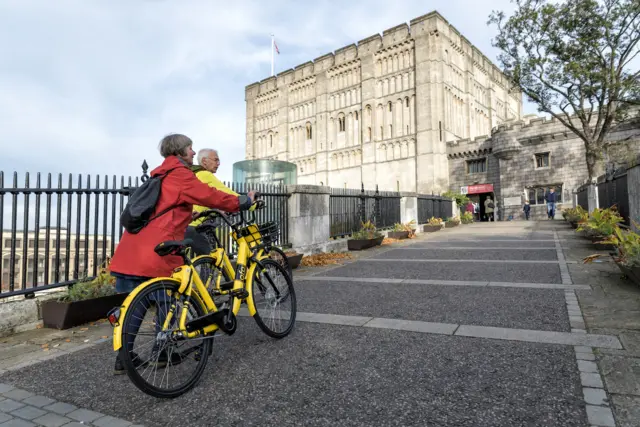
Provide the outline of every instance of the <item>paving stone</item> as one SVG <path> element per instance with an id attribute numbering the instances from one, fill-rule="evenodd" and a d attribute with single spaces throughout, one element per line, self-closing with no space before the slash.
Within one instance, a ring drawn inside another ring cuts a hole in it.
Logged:
<path id="1" fill-rule="evenodd" d="M 3 394 L 4 397 L 16 400 L 23 400 L 34 395 L 31 393 L 25 390 L 18 389 L 14 389 L 4 393 Z"/>
<path id="2" fill-rule="evenodd" d="M 69 413 L 65 415 L 74 420 L 86 423 L 90 423 L 95 420 L 99 418 L 104 417 L 104 414 L 99 413 L 85 409 L 81 408 Z"/>
<path id="3" fill-rule="evenodd" d="M 607 389 L 611 393 L 640 396 L 640 378 L 637 376 L 640 371 L 640 358 L 621 357 L 606 355 L 599 357 L 599 362 Z"/>
<path id="4" fill-rule="evenodd" d="M 583 395 L 586 403 L 591 405 L 604 406 L 608 406 L 608 400 L 606 392 L 602 389 L 592 388 L 588 388 L 584 387 L 583 390 Z"/>
<path id="5" fill-rule="evenodd" d="M 615 421 L 611 409 L 606 407 L 587 405 L 586 407 L 587 417 L 591 425 L 607 427 L 616 427 Z"/>
<path id="6" fill-rule="evenodd" d="M 59 427 L 67 424 L 73 420 L 53 413 L 48 413 L 44 415 L 33 420 L 35 422 L 45 427 Z"/>
<path id="7" fill-rule="evenodd" d="M 6 399 L 1 401 L 0 402 L 0 412 L 10 412 L 25 406 L 23 403 L 10 399 Z"/>
<path id="8" fill-rule="evenodd" d="M 591 347 L 581 346 L 574 346 L 575 351 L 578 353 L 593 353 L 592 349 Z"/>
<path id="9" fill-rule="evenodd" d="M 61 402 L 57 402 L 53 404 L 43 407 L 44 410 L 50 411 L 56 413 L 60 415 L 65 415 L 69 413 L 78 409 L 76 406 Z"/>
<path id="10" fill-rule="evenodd" d="M 9 391 L 15 388 L 15 387 L 9 384 L 0 383 L 0 393 L 4 393 Z"/>
<path id="11" fill-rule="evenodd" d="M 583 387 L 604 388 L 602 380 L 598 373 L 588 373 L 580 372 L 580 376 Z"/>
<path id="12" fill-rule="evenodd" d="M 27 398 L 22 401 L 22 402 L 27 404 L 30 405 L 38 407 L 43 407 L 51 404 L 55 402 L 55 400 L 49 398 L 44 396 L 39 396 L 35 395 Z"/>
<path id="13" fill-rule="evenodd" d="M 33 427 L 37 425 L 33 423 L 32 422 L 20 419 L 13 419 L 1 424 L 0 423 L 0 427 Z"/>
<path id="14" fill-rule="evenodd" d="M 1 413 L 0 411 L 0 423 L 2 423 L 12 419 L 13 417 L 10 415 L 5 413 Z"/>
<path id="15" fill-rule="evenodd" d="M 617 395 L 611 395 L 611 403 L 618 427 L 636 427 L 639 425 L 640 415 L 640 397 Z"/>
<path id="16" fill-rule="evenodd" d="M 584 360 L 595 361 L 596 359 L 595 355 L 591 353 L 576 353 L 576 358 L 579 360 Z"/>
<path id="17" fill-rule="evenodd" d="M 596 363 L 594 362 L 582 360 L 578 360 L 577 362 L 578 364 L 578 368 L 580 372 L 591 372 L 596 373 L 598 372 L 598 368 Z"/>
<path id="18" fill-rule="evenodd" d="M 131 426 L 131 423 L 127 421 L 119 419 L 110 416 L 106 416 L 96 420 L 92 422 L 93 425 L 99 427 L 127 427 Z"/>
<path id="19" fill-rule="evenodd" d="M 37 418 L 46 414 L 46 412 L 38 408 L 31 406 L 26 406 L 11 412 L 11 415 L 25 419 L 30 420 Z"/>

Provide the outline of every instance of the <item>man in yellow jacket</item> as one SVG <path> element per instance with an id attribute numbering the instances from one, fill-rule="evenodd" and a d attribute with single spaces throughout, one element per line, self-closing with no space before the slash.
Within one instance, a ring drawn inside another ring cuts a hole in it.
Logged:
<path id="1" fill-rule="evenodd" d="M 218 170 L 220 163 L 219 155 L 215 149 L 203 149 L 198 152 L 197 157 L 198 165 L 191 166 L 191 169 L 199 180 L 220 191 L 237 196 L 238 194 L 229 188 L 214 175 Z M 206 218 L 198 218 L 190 223 L 184 238 L 189 238 L 193 240 L 192 248 L 196 255 L 209 254 L 212 249 L 207 239 L 202 235 L 196 232 L 195 227 L 201 224 Z M 193 212 L 201 212 L 207 209 L 206 207 L 194 205 Z M 256 209 L 254 205 L 250 210 Z"/>

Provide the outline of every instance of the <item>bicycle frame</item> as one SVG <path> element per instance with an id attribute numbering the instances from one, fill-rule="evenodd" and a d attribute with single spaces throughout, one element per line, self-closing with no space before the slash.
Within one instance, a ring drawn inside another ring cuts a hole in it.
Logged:
<path id="1" fill-rule="evenodd" d="M 252 292 L 253 276 L 260 260 L 268 257 L 264 255 L 264 248 L 258 246 L 253 252 L 244 237 L 235 235 L 235 238 L 239 246 L 235 272 L 224 248 L 217 248 L 208 255 L 202 255 L 195 258 L 188 263 L 176 268 L 170 277 L 158 277 L 145 282 L 134 289 L 126 298 L 120 307 L 114 321 L 110 320 L 114 325 L 113 338 L 113 350 L 118 351 L 122 346 L 122 330 L 123 324 L 118 320 L 124 317 L 133 299 L 146 288 L 158 282 L 164 281 L 173 282 L 180 285 L 178 292 L 186 297 L 185 302 L 179 315 L 178 332 L 187 338 L 194 338 L 203 335 L 208 335 L 219 329 L 218 324 L 212 324 L 205 327 L 200 331 L 187 332 L 186 327 L 188 311 L 191 299 L 198 299 L 206 309 L 206 314 L 210 314 L 218 310 L 203 281 L 193 267 L 193 263 L 199 259 L 206 257 L 211 257 L 215 259 L 215 267 L 223 269 L 234 282 L 233 289 L 226 291 L 221 291 L 222 295 L 245 288 L 249 295 L 246 299 L 249 314 L 253 317 L 256 313 Z M 167 329 L 174 315 L 176 307 L 174 302 L 168 312 L 163 326 L 163 330 Z M 235 297 L 231 310 L 235 317 L 239 313 L 242 300 Z M 252 258 L 259 262 L 252 262 L 247 270 L 247 264 Z M 221 274 L 215 287 L 220 286 Z"/>

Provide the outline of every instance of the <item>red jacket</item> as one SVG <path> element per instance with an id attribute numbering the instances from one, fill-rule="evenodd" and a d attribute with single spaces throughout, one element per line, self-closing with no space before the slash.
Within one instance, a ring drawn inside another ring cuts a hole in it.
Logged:
<path id="1" fill-rule="evenodd" d="M 168 156 L 160 166 L 151 172 L 151 177 L 160 174 L 177 167 L 163 179 L 161 194 L 156 207 L 156 213 L 169 207 L 179 205 L 161 216 L 152 220 L 137 234 L 130 234 L 125 230 L 112 258 L 109 268 L 112 272 L 136 276 L 151 277 L 168 276 L 177 267 L 184 263 L 181 257 L 172 255 L 161 257 L 154 252 L 154 248 L 161 242 L 169 240 L 183 240 L 188 225 L 192 220 L 192 205 L 199 205 L 222 210 L 228 212 L 238 212 L 240 207 L 239 197 L 219 191 L 201 182 L 190 169 L 175 156 Z"/>

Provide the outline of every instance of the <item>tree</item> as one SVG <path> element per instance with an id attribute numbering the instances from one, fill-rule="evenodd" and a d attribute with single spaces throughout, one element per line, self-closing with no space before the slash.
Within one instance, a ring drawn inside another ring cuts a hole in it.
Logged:
<path id="1" fill-rule="evenodd" d="M 586 152 L 586 161 L 590 180 L 598 175 L 601 155 L 608 135 L 615 123 L 629 118 L 633 106 L 640 104 L 640 71 L 631 64 L 639 53 L 640 29 L 640 0 L 562 0 L 550 3 L 546 0 L 511 0 L 518 6 L 512 17 L 506 18 L 504 12 L 493 11 L 487 24 L 497 24 L 498 34 L 491 44 L 500 50 L 499 61 L 505 73 L 528 99 L 537 104 L 538 111 L 550 114 L 584 141 Z"/>

